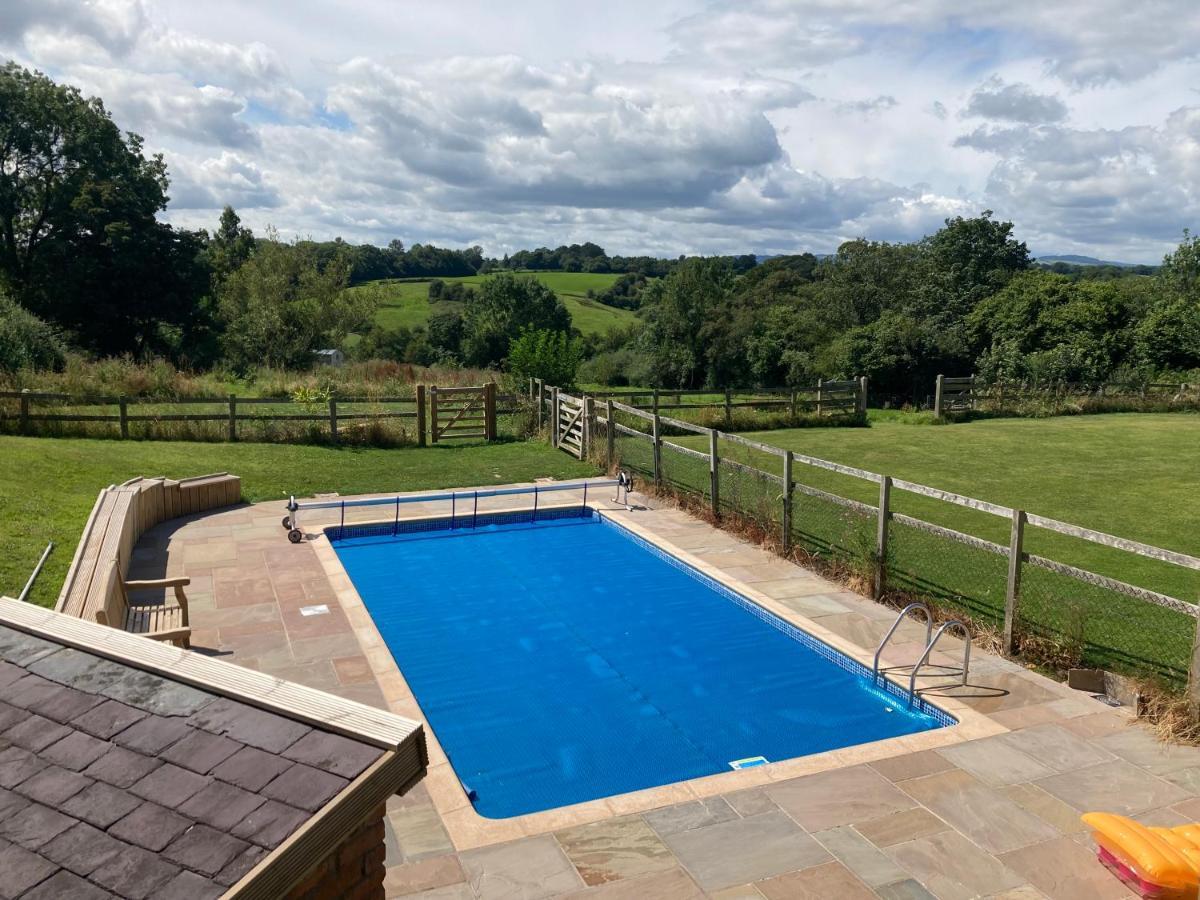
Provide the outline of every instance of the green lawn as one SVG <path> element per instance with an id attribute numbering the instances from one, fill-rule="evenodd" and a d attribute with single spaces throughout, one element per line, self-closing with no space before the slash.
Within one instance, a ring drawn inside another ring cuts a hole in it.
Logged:
<path id="1" fill-rule="evenodd" d="M 612 274 L 553 272 L 530 273 L 556 292 L 570 313 L 573 325 L 585 334 L 602 334 L 633 321 L 635 317 L 631 311 L 610 307 L 587 298 L 586 293 L 589 289 L 599 294 L 621 276 Z M 377 322 L 386 328 L 411 327 L 424 324 L 432 310 L 428 297 L 428 280 L 412 281 L 386 280 L 367 284 L 383 291 L 383 301 L 376 317 Z M 477 286 L 489 277 L 476 275 L 441 279 L 447 282 L 461 282 Z M 368 285 L 362 285 L 350 290 L 362 290 Z"/>
<path id="2" fill-rule="evenodd" d="M 273 444 L 232 444 L 0 437 L 0 574 L 0 594 L 16 596 L 49 540 L 57 544 L 32 596 L 37 603 L 51 604 L 57 596 L 85 521 L 100 488 L 140 475 L 180 478 L 224 470 L 242 476 L 245 499 L 260 501 L 332 491 L 345 494 L 443 488 L 528 481 L 538 477 L 569 478 L 596 474 L 594 468 L 537 442 L 515 442 L 457 447 L 446 446 L 384 450 Z"/>
<path id="3" fill-rule="evenodd" d="M 1038 419 L 993 419 L 939 426 L 911 424 L 905 418 L 872 412 L 871 428 L 816 428 L 773 430 L 745 435 L 767 444 L 985 500 L 1200 557 L 1200 531 L 1196 527 L 1200 495 L 1200 416 L 1189 414 L 1114 414 Z M 1028 550 L 1190 600 L 1200 600 L 1200 574 L 1030 527 L 1026 543 Z M 1007 545 L 1010 523 L 991 515 L 895 490 L 893 509 Z M 809 466 L 796 465 L 795 479 L 828 491 L 874 504 L 879 490 L 874 484 Z M 777 471 L 781 460 L 727 443 L 723 453 Z M 705 437 L 671 438 L 698 449 L 707 449 Z"/>

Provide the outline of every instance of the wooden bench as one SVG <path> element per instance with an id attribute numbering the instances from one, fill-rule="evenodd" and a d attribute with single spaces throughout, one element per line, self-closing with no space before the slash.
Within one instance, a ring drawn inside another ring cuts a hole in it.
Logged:
<path id="1" fill-rule="evenodd" d="M 155 640 L 171 642 L 185 649 L 190 647 L 190 628 L 187 598 L 183 588 L 190 583 L 190 578 L 184 576 L 159 579 L 127 581 L 122 579 L 116 566 L 112 566 L 108 578 L 115 581 L 104 608 L 96 612 L 96 618 L 99 623 Z M 136 602 L 130 600 L 128 592 L 132 591 L 173 588 L 175 604 L 163 601 Z"/>

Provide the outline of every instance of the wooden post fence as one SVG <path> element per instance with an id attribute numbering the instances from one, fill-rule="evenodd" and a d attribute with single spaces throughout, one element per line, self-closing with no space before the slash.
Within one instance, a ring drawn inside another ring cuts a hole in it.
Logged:
<path id="1" fill-rule="evenodd" d="M 784 483 L 782 519 L 782 547 L 784 555 L 790 554 L 792 543 L 792 510 L 794 496 L 792 471 L 793 467 L 793 451 L 787 450 L 784 455 L 783 475 Z"/>
<path id="2" fill-rule="evenodd" d="M 235 394 L 230 394 L 228 400 L 228 440 L 234 443 L 237 439 L 237 410 L 237 400 Z"/>
<path id="3" fill-rule="evenodd" d="M 726 427 L 728 428 L 732 428 L 732 397 L 730 388 L 726 388 L 724 392 L 725 419 Z"/>
<path id="4" fill-rule="evenodd" d="M 880 480 L 876 548 L 875 573 L 873 591 L 873 596 L 876 601 L 881 599 L 885 591 L 889 530 L 890 508 L 890 494 L 893 480 L 888 476 L 882 476 Z"/>
<path id="5" fill-rule="evenodd" d="M 653 415 L 658 416 L 659 414 L 659 390 L 655 388 L 652 393 L 652 411 Z"/>
<path id="6" fill-rule="evenodd" d="M 20 402 L 19 425 L 21 433 L 26 435 L 29 431 L 29 389 L 23 389 L 21 392 Z"/>
<path id="7" fill-rule="evenodd" d="M 656 411 L 653 415 L 652 422 L 653 456 L 653 470 L 654 482 L 656 486 L 661 486 L 662 480 L 661 451 L 661 428 L 660 417 Z"/>
<path id="8" fill-rule="evenodd" d="M 822 410 L 824 395 L 824 379 L 818 379 L 816 394 L 816 414 L 819 418 L 822 414 Z"/>
<path id="9" fill-rule="evenodd" d="M 332 395 L 329 400 L 329 419 L 331 438 L 334 443 L 338 443 L 339 439 L 338 430 L 336 400 Z"/>
<path id="10" fill-rule="evenodd" d="M 551 438 L 551 445 L 556 448 L 559 446 L 560 416 L 559 393 L 559 388 L 555 386 L 551 388 L 551 405 L 550 416 Z"/>
<path id="11" fill-rule="evenodd" d="M 537 429 L 539 433 L 544 425 L 546 398 L 546 386 L 544 380 L 537 378 Z"/>
<path id="12" fill-rule="evenodd" d="M 858 406 L 858 413 L 865 414 L 867 410 L 867 393 L 868 379 L 865 375 L 859 377 Z"/>
<path id="13" fill-rule="evenodd" d="M 438 389 L 436 385 L 431 385 L 428 390 L 429 404 L 429 418 L 431 442 L 435 444 L 439 442 L 438 413 Z"/>
<path id="14" fill-rule="evenodd" d="M 485 382 L 484 389 L 484 428 L 486 441 L 493 441 L 496 437 L 496 382 Z"/>
<path id="15" fill-rule="evenodd" d="M 416 408 L 417 438 L 418 446 L 422 447 L 426 446 L 426 387 L 422 384 L 416 385 Z"/>
<path id="16" fill-rule="evenodd" d="M 123 396 L 118 397 L 119 421 L 120 434 L 122 439 L 127 439 L 129 435 L 128 428 L 128 419 L 127 398 Z"/>
<path id="17" fill-rule="evenodd" d="M 942 415 L 942 404 L 944 380 L 944 376 L 940 373 L 936 379 L 934 406 L 935 418 L 941 419 Z"/>
<path id="18" fill-rule="evenodd" d="M 1014 631 L 1020 592 L 1023 551 L 1023 536 L 1027 513 L 1021 510 L 1013 509 L 1012 516 L 1008 561 L 1008 567 L 1003 630 L 1002 652 L 1005 656 L 1013 655 L 1015 648 Z"/>
<path id="19" fill-rule="evenodd" d="M 606 417 L 607 415 L 606 436 L 606 471 L 611 471 L 614 464 L 615 454 L 615 436 L 616 430 L 614 401 L 610 396 L 607 400 Z"/>
<path id="20" fill-rule="evenodd" d="M 710 487 L 711 510 L 714 517 L 719 516 L 719 457 L 718 448 L 719 432 L 715 429 L 709 429 Z"/>
<path id="21" fill-rule="evenodd" d="M 581 458 L 586 460 L 591 453 L 594 428 L 594 398 L 586 394 L 582 399 L 584 406 L 582 417 L 581 448 Z"/>

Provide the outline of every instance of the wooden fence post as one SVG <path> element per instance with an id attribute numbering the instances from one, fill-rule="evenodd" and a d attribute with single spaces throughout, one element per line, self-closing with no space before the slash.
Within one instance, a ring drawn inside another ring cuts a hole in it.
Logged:
<path id="1" fill-rule="evenodd" d="M 537 381 L 537 430 L 540 432 L 544 426 L 546 395 L 546 388 L 544 380 L 539 378 Z"/>
<path id="2" fill-rule="evenodd" d="M 943 375 L 939 374 L 936 379 L 935 389 L 934 410 L 936 419 L 942 418 L 943 383 L 944 379 Z"/>
<path id="3" fill-rule="evenodd" d="M 661 427 L 659 415 L 655 412 L 652 421 L 653 453 L 653 468 L 654 482 L 656 486 L 661 486 L 662 480 L 661 451 Z"/>
<path id="4" fill-rule="evenodd" d="M 868 379 L 865 375 L 859 377 L 859 394 L 858 392 L 859 407 L 858 411 L 864 415 L 867 410 L 867 393 Z"/>
<path id="5" fill-rule="evenodd" d="M 792 475 L 793 463 L 793 451 L 787 450 L 784 456 L 783 474 L 784 484 L 782 522 L 782 548 L 785 556 L 790 553 L 792 542 L 792 510 L 794 496 Z"/>
<path id="6" fill-rule="evenodd" d="M 237 441 L 236 408 L 236 395 L 230 394 L 228 398 L 228 441 L 233 442 Z"/>
<path id="7" fill-rule="evenodd" d="M 29 430 L 29 389 L 26 388 L 21 390 L 19 421 L 20 433 L 27 434 Z"/>
<path id="8" fill-rule="evenodd" d="M 816 404 L 816 414 L 819 418 L 822 414 L 822 409 L 824 397 L 824 382 L 823 378 L 819 378 L 817 383 Z"/>
<path id="9" fill-rule="evenodd" d="M 725 416 L 726 427 L 732 429 L 732 403 L 731 390 L 726 387 L 724 394 Z"/>
<path id="10" fill-rule="evenodd" d="M 1014 631 L 1020 592 L 1023 552 L 1023 535 L 1026 516 L 1025 511 L 1013 509 L 1008 560 L 1008 568 L 1003 631 L 1002 653 L 1008 657 L 1013 654 L 1015 648 Z"/>
<path id="11" fill-rule="evenodd" d="M 484 386 L 485 441 L 495 441 L 497 431 L 496 424 L 496 382 L 487 382 Z"/>
<path id="12" fill-rule="evenodd" d="M 881 599 L 885 590 L 889 532 L 890 506 L 890 496 L 892 481 L 890 476 L 881 476 L 879 498 L 877 530 L 875 571 L 873 597 L 877 601 Z"/>
<path id="13" fill-rule="evenodd" d="M 790 393 L 790 415 L 793 420 L 795 420 L 797 416 L 797 392 L 793 389 Z"/>
<path id="14" fill-rule="evenodd" d="M 595 410 L 594 409 L 594 398 L 585 394 L 582 398 L 583 403 L 581 439 L 581 459 L 587 459 L 592 449 Z"/>
<path id="15" fill-rule="evenodd" d="M 426 447 L 426 387 L 422 384 L 416 386 L 416 428 L 418 447 Z"/>
<path id="16" fill-rule="evenodd" d="M 659 388 L 654 388 L 652 394 L 652 411 L 653 415 L 658 416 L 659 414 Z"/>
<path id="17" fill-rule="evenodd" d="M 615 452 L 615 436 L 616 430 L 614 401 L 610 396 L 607 400 L 606 453 L 606 471 L 611 471 L 614 464 Z"/>
<path id="18" fill-rule="evenodd" d="M 710 467 L 710 492 L 711 510 L 714 517 L 719 516 L 719 465 L 720 461 L 718 451 L 719 432 L 715 429 L 709 429 Z"/>
<path id="19" fill-rule="evenodd" d="M 439 439 L 438 414 L 438 390 L 436 385 L 430 385 L 428 392 L 430 417 L 429 415 L 430 434 L 431 442 L 437 444 Z"/>
<path id="20" fill-rule="evenodd" d="M 1193 646 L 1187 686 L 1187 692 L 1191 707 L 1194 715 L 1200 714 L 1200 618 L 1197 618 L 1196 628 L 1194 633 Z"/>
<path id="21" fill-rule="evenodd" d="M 334 443 L 338 443 L 339 440 L 337 418 L 337 409 L 335 397 L 331 396 L 329 400 L 329 418 L 331 438 Z"/>
<path id="22" fill-rule="evenodd" d="M 535 393 L 535 379 L 531 376 L 529 379 L 529 390 L 528 394 L 531 401 L 534 399 Z"/>
<path id="23" fill-rule="evenodd" d="M 556 448 L 559 446 L 560 414 L 559 388 L 556 386 L 551 388 L 551 407 L 550 412 L 551 442 L 551 446 Z"/>
<path id="24" fill-rule="evenodd" d="M 127 398 L 123 396 L 118 397 L 119 414 L 120 434 L 122 439 L 128 439 L 128 421 Z"/>

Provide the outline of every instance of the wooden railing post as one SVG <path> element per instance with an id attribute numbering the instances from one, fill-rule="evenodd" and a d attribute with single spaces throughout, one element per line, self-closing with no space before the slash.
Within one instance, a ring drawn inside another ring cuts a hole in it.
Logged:
<path id="1" fill-rule="evenodd" d="M 331 396 L 329 400 L 329 419 L 331 438 L 334 444 L 339 442 L 337 418 L 337 409 L 335 397 Z"/>
<path id="2" fill-rule="evenodd" d="M 724 392 L 725 420 L 727 428 L 732 428 L 732 398 L 730 389 L 726 388 Z"/>
<path id="3" fill-rule="evenodd" d="M 881 476 L 880 485 L 876 545 L 875 571 L 873 597 L 877 601 L 881 599 L 885 590 L 889 532 L 890 508 L 890 496 L 892 481 L 890 476 Z"/>
<path id="4" fill-rule="evenodd" d="M 559 446 L 560 430 L 560 411 L 559 388 L 556 386 L 551 388 L 551 409 L 550 407 L 551 446 L 556 448 Z"/>
<path id="5" fill-rule="evenodd" d="M 438 410 L 438 390 L 436 385 L 431 385 L 428 390 L 429 404 L 429 421 L 431 442 L 435 444 L 438 443 L 439 437 Z"/>
<path id="6" fill-rule="evenodd" d="M 607 400 L 606 415 L 607 413 L 606 439 L 606 471 L 611 471 L 614 464 L 615 456 L 615 436 L 616 430 L 614 401 L 610 396 Z"/>
<path id="7" fill-rule="evenodd" d="M 1193 640 L 1193 646 L 1187 686 L 1187 692 L 1193 715 L 1200 715 L 1200 618 L 1197 619 Z"/>
<path id="8" fill-rule="evenodd" d="M 653 459 L 653 472 L 654 482 L 656 486 L 660 486 L 662 482 L 661 449 L 661 425 L 659 415 L 655 412 L 652 419 Z"/>
<path id="9" fill-rule="evenodd" d="M 659 388 L 654 388 L 652 395 L 652 411 L 653 415 L 658 416 L 659 414 L 659 405 L 660 401 L 659 396 Z"/>
<path id="10" fill-rule="evenodd" d="M 940 419 L 942 415 L 943 389 L 944 376 L 940 374 L 936 377 L 934 406 L 935 418 Z"/>
<path id="11" fill-rule="evenodd" d="M 496 382 L 487 382 L 484 386 L 485 440 L 492 441 L 496 439 L 497 432 L 496 423 Z"/>
<path id="12" fill-rule="evenodd" d="M 718 450 L 719 432 L 715 429 L 709 429 L 710 485 L 710 492 L 711 510 L 714 517 L 719 516 L 719 465 L 720 461 Z"/>
<path id="13" fill-rule="evenodd" d="M 127 398 L 123 395 L 118 398 L 120 435 L 122 439 L 128 439 L 128 419 Z"/>
<path id="14" fill-rule="evenodd" d="M 539 433 L 544 426 L 546 397 L 546 388 L 544 380 L 539 378 L 537 381 L 537 429 Z"/>
<path id="15" fill-rule="evenodd" d="M 790 415 L 793 420 L 795 420 L 797 416 L 797 392 L 793 389 L 790 393 Z"/>
<path id="16" fill-rule="evenodd" d="M 782 548 L 785 556 L 790 553 L 792 542 L 792 525 L 793 501 L 794 497 L 792 472 L 793 468 L 793 451 L 787 450 L 784 455 L 783 475 L 784 483 L 782 519 Z"/>
<path id="17" fill-rule="evenodd" d="M 858 410 L 860 413 L 865 414 L 867 410 L 867 393 L 868 379 L 865 375 L 859 377 Z"/>
<path id="18" fill-rule="evenodd" d="M 416 424 L 417 442 L 419 447 L 426 447 L 426 387 L 422 384 L 416 385 Z"/>
<path id="19" fill-rule="evenodd" d="M 19 426 L 21 434 L 28 434 L 29 430 L 29 389 L 26 388 L 21 390 L 19 420 Z"/>
<path id="20" fill-rule="evenodd" d="M 819 378 L 817 383 L 816 402 L 816 414 L 819 418 L 822 414 L 823 403 L 824 397 L 824 382 L 823 378 Z"/>
<path id="21" fill-rule="evenodd" d="M 1023 535 L 1026 518 L 1025 511 L 1013 509 L 1008 560 L 1008 569 L 1004 616 L 1002 652 L 1005 656 L 1012 655 L 1015 649 L 1014 631 L 1020 592 L 1023 555 Z"/>
<path id="22" fill-rule="evenodd" d="M 236 395 L 230 394 L 228 397 L 228 441 L 233 442 L 237 441 Z"/>
<path id="23" fill-rule="evenodd" d="M 583 395 L 582 400 L 584 407 L 582 415 L 581 447 L 581 459 L 587 459 L 591 452 L 593 439 L 595 410 L 594 405 L 594 398 L 588 395 Z"/>

